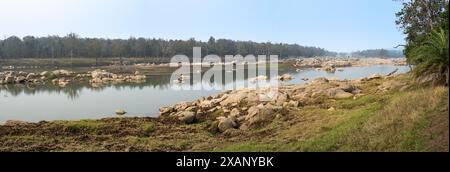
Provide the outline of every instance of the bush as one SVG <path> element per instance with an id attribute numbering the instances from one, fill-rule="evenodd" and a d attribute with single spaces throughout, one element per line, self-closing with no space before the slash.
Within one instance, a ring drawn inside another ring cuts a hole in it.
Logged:
<path id="1" fill-rule="evenodd" d="M 46 80 L 50 81 L 57 78 L 58 77 L 54 74 L 52 73 L 46 77 Z"/>
<path id="2" fill-rule="evenodd" d="M 144 125 L 142 128 L 142 130 L 145 136 L 150 136 L 156 129 L 156 125 L 152 123 L 151 123 Z"/>
<path id="3" fill-rule="evenodd" d="M 426 40 L 420 45 L 412 49 L 409 55 L 408 60 L 409 63 L 416 65 L 416 66 L 413 72 L 419 78 L 430 78 L 425 80 L 427 82 L 431 81 L 434 85 L 439 84 L 443 84 L 448 85 L 449 69 L 449 46 L 448 31 L 441 28 L 434 30 L 429 34 L 427 36 Z M 433 76 L 431 78 L 429 76 Z"/>

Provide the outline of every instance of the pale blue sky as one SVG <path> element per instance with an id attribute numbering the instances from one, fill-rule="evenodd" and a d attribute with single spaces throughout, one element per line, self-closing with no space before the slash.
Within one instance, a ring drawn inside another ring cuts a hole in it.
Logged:
<path id="1" fill-rule="evenodd" d="M 279 42 L 322 47 L 332 51 L 350 51 L 377 48 L 391 48 L 403 42 L 403 34 L 395 25 L 395 12 L 401 8 L 401 3 L 390 0 L 38 0 L 0 0 L 0 36 L 4 37 L 14 35 L 22 37 L 26 35 L 42 36 L 53 35 L 59 35 L 63 36 L 73 31 L 83 37 L 127 38 L 131 36 L 140 37 L 152 37 L 170 39 L 188 39 L 192 37 L 198 40 L 206 40 L 211 36 L 236 40 L 250 40 L 258 42 Z"/>

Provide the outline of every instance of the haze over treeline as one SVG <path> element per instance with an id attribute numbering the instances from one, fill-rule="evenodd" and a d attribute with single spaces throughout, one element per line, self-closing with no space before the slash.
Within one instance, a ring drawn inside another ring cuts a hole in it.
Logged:
<path id="1" fill-rule="evenodd" d="M 357 51 L 345 54 L 343 55 L 345 56 L 360 57 L 362 58 L 367 57 L 371 57 L 390 58 L 400 58 L 405 57 L 405 56 L 402 50 L 397 50 L 379 49 L 368 49 L 370 50 L 365 50 Z"/>
<path id="2" fill-rule="evenodd" d="M 274 55 L 278 55 L 283 58 L 290 57 L 296 57 L 333 56 L 337 53 L 328 51 L 322 48 L 316 47 L 303 46 L 295 44 L 271 43 L 258 43 L 250 41 L 237 41 L 226 39 L 216 39 L 211 37 L 208 42 L 197 41 L 193 38 L 186 40 L 170 40 L 150 38 L 151 39 L 144 38 L 114 39 L 92 38 L 82 38 L 75 34 L 71 33 L 64 37 L 56 36 L 39 37 L 27 36 L 23 38 L 12 36 L 0 41 L 0 57 L 5 59 L 10 58 L 52 58 L 75 57 L 148 57 L 158 57 L 169 58 L 177 54 L 183 54 L 192 57 L 193 46 L 202 47 L 202 54 L 216 54 L 220 56 L 241 54 L 242 55 L 254 54 L 255 55 L 264 55 L 269 54 Z"/>
<path id="3" fill-rule="evenodd" d="M 188 40 L 171 40 L 151 38 L 136 38 L 132 37 L 128 39 L 83 38 L 79 37 L 77 34 L 71 33 L 64 37 L 56 36 L 39 37 L 29 36 L 21 38 L 14 36 L 9 37 L 5 39 L 0 39 L 0 58 L 5 59 L 36 58 L 65 58 L 69 57 L 98 58 L 118 57 L 169 58 L 177 54 L 183 54 L 192 57 L 192 47 L 202 47 L 202 54 L 216 54 L 222 57 L 226 55 L 234 55 L 239 54 L 244 56 L 249 54 L 260 55 L 278 55 L 282 58 L 297 57 L 338 56 L 344 57 L 348 56 L 355 57 L 378 57 L 393 58 L 404 57 L 402 51 L 381 49 L 377 49 L 365 50 L 348 53 L 340 53 L 329 51 L 321 47 L 304 46 L 296 44 L 274 43 L 269 42 L 263 43 L 259 43 L 251 41 L 238 41 L 227 39 L 216 39 L 212 37 L 206 42 L 196 40 L 192 38 Z"/>

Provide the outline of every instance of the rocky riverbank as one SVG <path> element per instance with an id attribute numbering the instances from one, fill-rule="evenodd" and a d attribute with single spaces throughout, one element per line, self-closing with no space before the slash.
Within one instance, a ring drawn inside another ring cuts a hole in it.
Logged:
<path id="1" fill-rule="evenodd" d="M 205 97 L 191 102 L 181 102 L 171 107 L 161 108 L 161 115 L 157 118 L 129 118 L 125 117 L 94 120 L 66 121 L 57 121 L 32 123 L 17 121 L 9 121 L 0 126 L 0 151 L 448 151 L 448 87 L 432 87 L 416 85 L 408 74 L 393 75 L 387 76 L 377 75 L 350 81 L 331 80 L 324 78 L 317 79 L 305 85 L 282 85 L 276 90 L 278 94 L 269 94 L 273 90 L 254 90 L 246 89 L 224 92 L 217 95 Z M 277 95 L 270 99 L 263 99 L 269 95 Z"/>
<path id="2" fill-rule="evenodd" d="M 301 58 L 288 60 L 288 62 L 293 63 L 294 68 L 295 67 L 314 67 L 323 68 L 324 70 L 333 72 L 336 70 L 331 68 L 339 67 L 360 66 L 383 65 L 397 65 L 402 66 L 407 65 L 406 60 L 405 58 L 386 59 L 382 58 L 337 58 L 331 57 L 327 58 L 326 57 L 322 58 Z"/>
<path id="3" fill-rule="evenodd" d="M 187 124 L 194 123 L 198 120 L 210 119 L 214 121 L 209 129 L 211 132 L 226 132 L 231 129 L 246 130 L 257 128 L 272 122 L 275 119 L 283 119 L 290 110 L 320 103 L 326 99 L 357 99 L 367 94 L 360 89 L 360 86 L 372 80 L 382 80 L 385 78 L 393 77 L 394 73 L 392 73 L 387 76 L 377 74 L 356 80 L 347 81 L 333 80 L 325 78 L 318 78 L 304 85 L 286 85 L 256 89 L 243 89 L 223 92 L 217 95 L 206 97 L 190 102 L 181 102 L 173 106 L 160 108 L 160 117 L 177 119 L 182 122 Z M 384 83 L 377 87 L 377 91 L 383 92 L 391 90 L 394 87 L 400 87 L 405 90 L 408 87 L 406 83 L 394 82 L 382 82 Z M 328 107 L 331 112 L 335 107 Z"/>

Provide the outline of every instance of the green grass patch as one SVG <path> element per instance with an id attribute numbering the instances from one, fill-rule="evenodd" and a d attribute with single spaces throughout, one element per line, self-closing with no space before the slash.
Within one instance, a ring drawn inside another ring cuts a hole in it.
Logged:
<path id="1" fill-rule="evenodd" d="M 374 95 L 367 95 L 357 98 L 356 100 L 350 99 L 343 100 L 336 102 L 336 107 L 342 109 L 352 109 L 356 107 L 363 106 L 367 104 L 372 103 L 378 100 L 377 99 Z"/>
<path id="2" fill-rule="evenodd" d="M 426 114 L 423 114 L 424 117 L 415 124 L 413 129 L 406 131 L 402 134 L 405 139 L 401 144 L 401 149 L 404 151 L 420 151 L 425 149 L 426 140 L 420 135 L 422 130 L 426 129 L 430 124 L 431 121 L 430 121 L 428 117 L 426 117 Z"/>
<path id="3" fill-rule="evenodd" d="M 150 136 L 156 129 L 156 125 L 154 123 L 150 123 L 148 124 L 144 124 L 146 125 L 142 126 L 142 130 L 145 136 Z"/>
<path id="4" fill-rule="evenodd" d="M 330 128 L 321 134 L 316 137 L 304 141 L 286 145 L 286 150 L 295 151 L 334 151 L 339 150 L 342 145 L 342 139 L 351 135 L 353 131 L 358 130 L 363 123 L 372 115 L 382 108 L 380 104 L 372 104 L 365 108 L 352 111 L 345 114 L 351 116 L 351 118 L 343 122 L 336 127 Z"/>
<path id="5" fill-rule="evenodd" d="M 86 133 L 93 134 L 97 135 L 98 133 L 106 124 L 102 123 L 104 122 L 93 120 L 81 120 L 79 121 L 70 121 L 65 124 L 64 123 L 65 129 L 66 131 L 72 133 Z"/>

